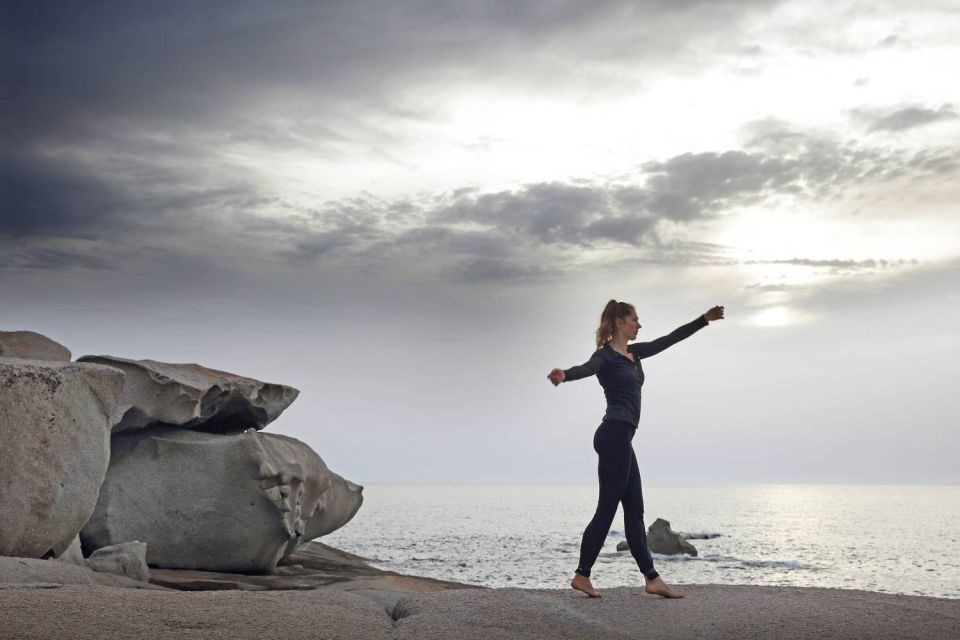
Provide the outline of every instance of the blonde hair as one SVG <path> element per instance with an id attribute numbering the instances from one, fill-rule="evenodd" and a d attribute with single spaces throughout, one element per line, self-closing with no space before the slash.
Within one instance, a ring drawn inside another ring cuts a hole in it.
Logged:
<path id="1" fill-rule="evenodd" d="M 616 326 L 615 319 L 623 319 L 635 312 L 634 306 L 625 302 L 621 302 L 611 299 L 605 306 L 601 315 L 600 325 L 596 332 L 596 348 L 600 348 L 614 337 Z"/>

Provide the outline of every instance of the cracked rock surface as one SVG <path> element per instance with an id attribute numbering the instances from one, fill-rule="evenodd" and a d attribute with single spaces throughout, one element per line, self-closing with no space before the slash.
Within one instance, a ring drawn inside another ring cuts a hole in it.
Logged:
<path id="1" fill-rule="evenodd" d="M 126 373 L 126 384 L 114 419 L 113 432 L 117 433 L 157 426 L 173 426 L 216 433 L 234 433 L 250 428 L 261 429 L 277 418 L 296 398 L 300 391 L 292 387 L 264 382 L 194 364 L 165 363 L 152 360 L 136 360 L 107 356 L 82 356 L 78 361 L 112 366 Z"/>
<path id="2" fill-rule="evenodd" d="M 308 445 L 290 437 L 251 430 L 236 434 L 215 434 L 168 427 L 156 427 L 145 430 L 115 434 L 111 439 L 111 461 L 94 513 L 80 534 L 85 549 L 90 550 L 134 539 L 147 543 L 147 564 L 159 567 L 245 573 L 269 572 L 300 543 L 338 528 L 354 517 L 362 502 L 362 488 L 330 471 L 320 457 Z"/>

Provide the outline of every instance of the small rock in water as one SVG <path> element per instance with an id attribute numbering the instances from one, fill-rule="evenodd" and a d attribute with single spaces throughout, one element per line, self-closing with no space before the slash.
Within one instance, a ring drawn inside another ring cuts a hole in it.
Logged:
<path id="1" fill-rule="evenodd" d="M 671 531 L 669 521 L 658 519 L 648 529 L 648 549 L 653 552 L 668 555 L 686 554 L 697 557 L 698 551 L 689 543 L 685 541 L 688 534 Z M 626 551 L 630 549 L 628 541 L 624 540 L 617 544 L 616 551 Z M 698 537 L 707 538 L 706 533 Z"/>
<path id="2" fill-rule="evenodd" d="M 650 551 L 667 555 L 687 554 L 693 556 L 697 556 L 698 552 L 683 536 L 673 531 L 670 527 L 670 523 L 663 519 L 659 518 L 650 525 L 648 532 L 648 548 Z"/>

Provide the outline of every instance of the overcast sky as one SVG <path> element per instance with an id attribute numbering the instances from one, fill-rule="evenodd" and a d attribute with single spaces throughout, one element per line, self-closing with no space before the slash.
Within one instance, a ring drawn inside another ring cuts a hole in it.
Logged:
<path id="1" fill-rule="evenodd" d="M 355 482 L 596 482 L 592 436 L 604 412 L 603 392 L 594 378 L 552 387 L 546 374 L 588 360 L 600 312 L 610 297 L 636 304 L 642 326 L 639 340 L 651 340 L 723 303 L 728 317 L 645 363 L 644 407 L 634 444 L 645 484 L 754 482 L 959 483 L 957 389 L 960 378 L 960 95 L 957 3 L 945 0 L 853 2 L 577 1 L 126 2 L 5 2 L 1 10 L 0 330 L 39 330 L 81 355 L 102 354 L 201 364 L 299 388 L 302 395 L 269 429 L 305 440 L 335 469 Z"/>

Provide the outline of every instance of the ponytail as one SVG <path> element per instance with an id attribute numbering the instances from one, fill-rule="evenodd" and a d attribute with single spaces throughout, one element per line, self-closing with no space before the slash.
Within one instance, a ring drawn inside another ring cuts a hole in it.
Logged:
<path id="1" fill-rule="evenodd" d="M 600 320 L 600 325 L 596 332 L 596 346 L 598 349 L 602 347 L 614 337 L 616 326 L 615 320 L 625 318 L 636 310 L 632 305 L 625 302 L 620 302 L 610 299 L 604 308 Z"/>

